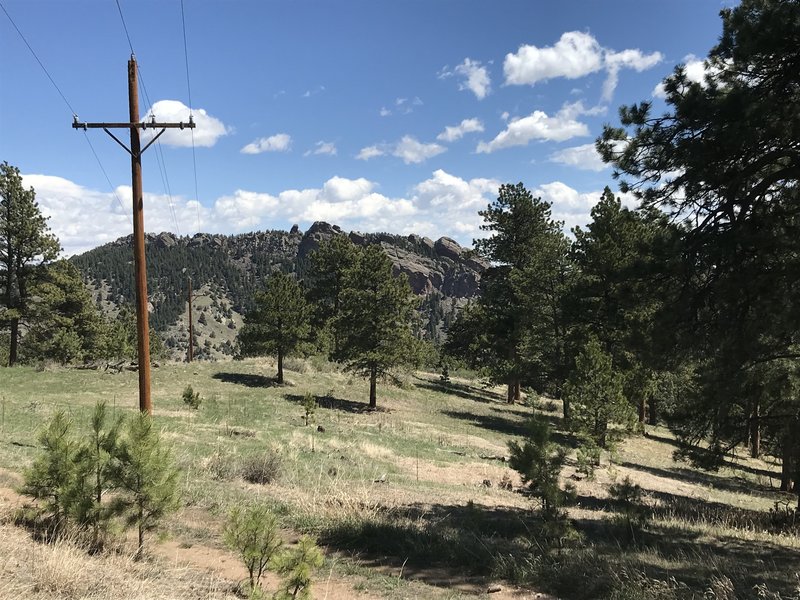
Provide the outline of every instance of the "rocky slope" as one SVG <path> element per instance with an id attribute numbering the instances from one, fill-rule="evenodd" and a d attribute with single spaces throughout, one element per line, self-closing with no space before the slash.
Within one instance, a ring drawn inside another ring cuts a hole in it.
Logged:
<path id="1" fill-rule="evenodd" d="M 151 306 L 151 323 L 177 355 L 185 345 L 187 310 L 186 292 L 188 276 L 192 278 L 194 289 L 202 291 L 203 296 L 195 311 L 195 330 L 201 357 L 216 358 L 229 354 L 243 313 L 248 310 L 252 296 L 270 273 L 279 270 L 295 273 L 302 278 L 312 253 L 322 241 L 336 235 L 347 235 L 357 245 L 379 244 L 392 260 L 396 273 L 405 273 L 414 292 L 421 297 L 421 328 L 427 337 L 438 340 L 460 306 L 478 293 L 481 274 L 488 264 L 450 238 L 442 237 L 435 241 L 416 235 L 402 236 L 385 233 L 346 233 L 338 226 L 316 221 L 305 233 L 295 226 L 289 231 L 264 231 L 230 236 L 199 233 L 192 237 L 179 237 L 167 232 L 147 235 L 148 285 Z M 121 303 L 134 301 L 131 235 L 71 259 L 82 271 L 93 288 L 98 305 L 111 312 Z"/>

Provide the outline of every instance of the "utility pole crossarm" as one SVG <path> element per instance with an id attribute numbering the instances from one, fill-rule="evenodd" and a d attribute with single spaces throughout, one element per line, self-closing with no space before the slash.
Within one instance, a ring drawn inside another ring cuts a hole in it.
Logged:
<path id="1" fill-rule="evenodd" d="M 72 124 L 72 128 L 76 129 L 115 128 L 120 128 L 129 129 L 133 128 L 145 130 L 148 129 L 165 129 L 169 128 L 190 129 L 197 127 L 191 116 L 188 122 L 169 122 L 143 121 L 135 123 L 115 122 L 96 122 L 92 123 L 86 122 L 80 122 L 75 116 Z"/>

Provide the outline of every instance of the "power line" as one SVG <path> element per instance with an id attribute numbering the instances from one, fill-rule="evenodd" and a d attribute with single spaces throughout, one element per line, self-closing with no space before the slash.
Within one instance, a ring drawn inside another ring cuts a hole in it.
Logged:
<path id="1" fill-rule="evenodd" d="M 171 192 L 166 164 L 163 154 L 163 151 L 160 140 L 156 140 L 156 160 L 164 189 L 168 199 L 169 212 L 177 233 L 180 237 L 180 228 L 177 217 L 177 213 L 175 209 Z M 132 55 L 136 55 L 130 35 L 119 0 L 115 1 L 122 24 Z M 137 72 L 148 107 L 148 113 L 153 115 L 152 106 L 138 62 L 136 65 Z"/>
<path id="2" fill-rule="evenodd" d="M 77 113 L 71 105 L 42 62 L 16 24 L 2 3 L 0 1 L 0 6 L 14 28 L 50 81 L 70 110 L 73 115 L 77 115 Z"/>
<path id="3" fill-rule="evenodd" d="M 127 39 L 130 49 L 132 54 L 135 54 L 129 33 L 123 14 L 119 0 L 116 0 L 116 3 L 118 10 L 122 23 Z"/>
<path id="4" fill-rule="evenodd" d="M 3 11 L 22 40 L 64 102 L 74 116 L 78 115 L 42 62 L 8 12 L 0 1 L 0 7 Z M 126 213 L 123 205 L 96 151 L 87 135 L 84 132 L 84 136 L 95 159 L 109 186 L 110 191 L 126 215 L 130 224 L 132 225 L 131 217 Z"/>
<path id="5" fill-rule="evenodd" d="M 190 115 L 190 121 L 192 118 L 193 104 L 192 100 L 189 70 L 188 48 L 186 30 L 184 4 L 184 0 L 181 0 L 181 14 L 183 35 L 185 62 L 187 85 Z M 197 230 L 200 231 L 200 220 L 199 199 L 197 175 L 196 157 L 194 133 L 194 129 L 191 129 L 193 171 L 194 177 L 195 201 L 197 224 Z"/>

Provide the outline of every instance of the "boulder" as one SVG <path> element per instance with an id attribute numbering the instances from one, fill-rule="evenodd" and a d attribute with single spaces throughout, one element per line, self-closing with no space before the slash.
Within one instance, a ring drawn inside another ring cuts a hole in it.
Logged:
<path id="1" fill-rule="evenodd" d="M 450 259 L 456 262 L 460 260 L 464 250 L 455 240 L 447 237 L 440 237 L 434 244 L 434 249 L 439 256 Z"/>

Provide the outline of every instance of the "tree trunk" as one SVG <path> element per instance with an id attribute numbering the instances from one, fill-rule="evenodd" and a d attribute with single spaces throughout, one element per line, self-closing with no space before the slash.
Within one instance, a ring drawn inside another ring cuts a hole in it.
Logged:
<path id="1" fill-rule="evenodd" d="M 795 486 L 795 475 L 794 444 L 789 435 L 785 435 L 782 446 L 782 463 L 780 491 L 791 491 Z"/>
<path id="2" fill-rule="evenodd" d="M 646 422 L 646 399 L 644 395 L 642 395 L 639 400 L 638 405 L 638 421 L 641 426 Z"/>
<path id="3" fill-rule="evenodd" d="M 9 353 L 8 366 L 14 366 L 17 361 L 18 349 L 19 320 L 15 318 L 10 321 L 10 342 Z"/>
<path id="4" fill-rule="evenodd" d="M 284 384 L 283 367 L 283 352 L 279 348 L 278 352 L 277 363 L 278 361 L 277 382 L 279 384 Z"/>
<path id="5" fill-rule="evenodd" d="M 519 380 L 516 380 L 514 386 L 514 402 L 518 403 L 521 402 L 521 384 Z"/>
<path id="6" fill-rule="evenodd" d="M 750 455 L 753 458 L 758 458 L 760 455 L 760 407 L 758 402 L 755 402 L 752 409 L 750 417 L 749 437 Z"/>
<path id="7" fill-rule="evenodd" d="M 657 425 L 657 421 L 658 417 L 657 412 L 657 401 L 654 395 L 650 395 L 648 403 L 648 423 L 653 426 Z"/>
<path id="8" fill-rule="evenodd" d="M 563 416 L 563 421 L 565 425 L 569 425 L 571 420 L 571 410 L 570 403 L 568 398 L 562 396 Z"/>
<path id="9" fill-rule="evenodd" d="M 138 515 L 139 519 L 138 526 L 138 547 L 135 555 L 135 559 L 141 559 L 143 555 L 144 549 L 144 534 L 143 511 L 140 505 Z"/>
<path id="10" fill-rule="evenodd" d="M 373 409 L 376 408 L 376 393 L 377 373 L 377 369 L 374 367 L 372 367 L 370 373 L 370 388 L 369 403 L 369 407 Z"/>

